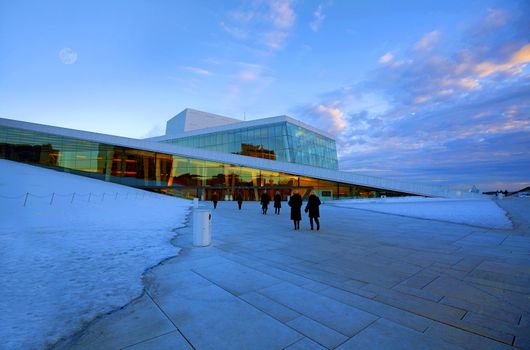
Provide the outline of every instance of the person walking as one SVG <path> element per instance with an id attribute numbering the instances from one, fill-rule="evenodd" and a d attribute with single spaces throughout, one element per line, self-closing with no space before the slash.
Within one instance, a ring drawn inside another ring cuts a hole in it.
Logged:
<path id="1" fill-rule="evenodd" d="M 319 217 L 319 207 L 321 204 L 321 202 L 319 198 L 314 191 L 311 191 L 305 210 L 306 213 L 309 213 L 310 225 L 312 230 L 314 229 L 313 220 L 314 220 L 317 226 L 317 232 L 320 228 Z"/>
<path id="2" fill-rule="evenodd" d="M 293 220 L 294 224 L 295 230 L 299 230 L 300 228 L 301 215 L 302 199 L 300 195 L 297 190 L 293 190 L 293 191 L 290 198 L 288 202 L 288 204 L 291 208 L 291 220 Z"/>
<path id="3" fill-rule="evenodd" d="M 279 215 L 280 214 L 281 204 L 282 197 L 279 191 L 278 190 L 274 196 L 274 202 L 275 214 Z"/>
<path id="4" fill-rule="evenodd" d="M 265 190 L 261 196 L 262 214 L 265 215 L 267 214 L 268 206 L 270 202 L 270 198 L 266 190 Z"/>
<path id="5" fill-rule="evenodd" d="M 214 208 L 215 209 L 216 209 L 219 197 L 218 196 L 217 192 L 214 192 L 212 196 L 212 200 Z"/>
<path id="6" fill-rule="evenodd" d="M 238 192 L 236 198 L 238 205 L 239 210 L 241 210 L 243 201 L 243 196 L 241 192 Z"/>

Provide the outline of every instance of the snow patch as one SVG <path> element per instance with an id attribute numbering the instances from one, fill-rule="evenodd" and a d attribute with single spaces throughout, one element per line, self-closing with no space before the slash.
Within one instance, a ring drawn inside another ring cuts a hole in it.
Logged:
<path id="1" fill-rule="evenodd" d="M 512 229 L 513 225 L 507 216 L 507 213 L 502 209 L 492 200 L 488 198 L 480 199 L 459 199 L 429 198 L 417 197 L 398 197 L 363 199 L 357 199 L 333 201 L 328 202 L 335 206 L 362 209 L 385 213 L 425 219 L 437 220 L 482 227 L 500 229 Z"/>
<path id="2" fill-rule="evenodd" d="M 5 349 L 41 349 L 74 332 L 85 322 L 100 314 L 125 305 L 142 292 L 141 276 L 144 271 L 164 259 L 178 254 L 178 249 L 170 244 L 173 229 L 183 225 L 190 201 L 143 191 L 128 187 L 4 160 L 0 160 L 0 286 L 0 335 Z"/>

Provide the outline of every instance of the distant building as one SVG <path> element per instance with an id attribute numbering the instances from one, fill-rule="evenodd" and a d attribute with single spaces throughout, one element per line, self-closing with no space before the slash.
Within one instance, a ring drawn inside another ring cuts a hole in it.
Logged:
<path id="1" fill-rule="evenodd" d="M 142 140 L 62 128 L 0 118 L 0 158 L 8 159 L 144 189 L 188 198 L 197 197 L 208 200 L 215 191 L 223 198 L 229 198 L 237 192 L 242 192 L 246 200 L 257 200 L 264 190 L 279 191 L 285 198 L 294 189 L 300 190 L 304 195 L 315 189 L 321 197 L 339 198 L 420 195 L 434 197 L 450 197 L 471 196 L 475 194 L 452 191 L 437 186 L 409 183 L 339 171 L 335 140 L 324 132 L 287 116 L 282 116 L 248 121 L 244 121 L 190 109 L 186 109 L 168 121 L 165 135 Z"/>

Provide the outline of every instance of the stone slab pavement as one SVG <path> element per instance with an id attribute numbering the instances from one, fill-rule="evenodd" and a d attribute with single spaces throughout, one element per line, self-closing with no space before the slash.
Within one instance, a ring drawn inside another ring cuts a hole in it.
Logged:
<path id="1" fill-rule="evenodd" d="M 56 345 L 57 349 L 376 349 L 530 349 L 530 199 L 509 198 L 497 203 L 507 211 L 515 225 L 513 230 L 490 229 L 335 207 L 331 201 L 321 207 L 321 231 L 310 231 L 307 218 L 303 219 L 300 232 L 293 229 L 285 203 L 280 215 L 262 215 L 257 203 L 246 202 L 240 212 L 235 202 L 221 202 L 215 211 L 208 202 L 200 205 L 212 210 L 212 246 L 200 248 L 192 246 L 192 223 L 180 231 L 173 244 L 183 248 L 179 255 L 162 263 L 144 274 L 145 293 L 123 308 L 93 321 L 85 329 Z"/>

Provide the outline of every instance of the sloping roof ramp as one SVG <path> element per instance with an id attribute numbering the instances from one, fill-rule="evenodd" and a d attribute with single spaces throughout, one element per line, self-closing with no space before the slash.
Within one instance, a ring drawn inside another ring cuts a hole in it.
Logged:
<path id="1" fill-rule="evenodd" d="M 450 190 L 440 186 L 406 182 L 396 180 L 357 174 L 351 172 L 331 170 L 298 164 L 245 156 L 186 147 L 169 144 L 90 132 L 0 118 L 0 126 L 22 129 L 74 138 L 89 141 L 175 155 L 254 168 L 338 182 L 406 193 L 431 197 L 456 198 L 479 198 L 483 195 L 462 191 Z"/>

